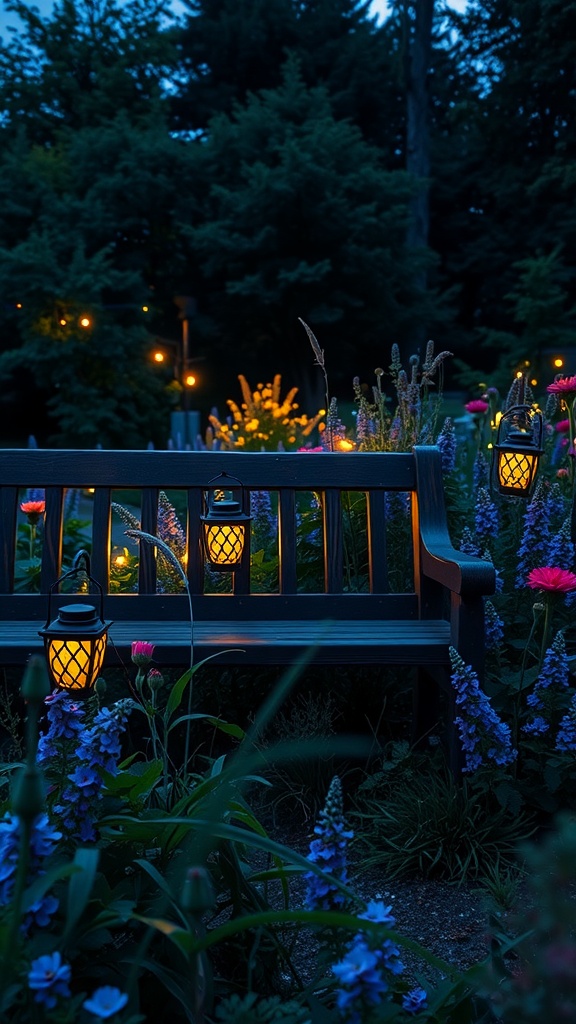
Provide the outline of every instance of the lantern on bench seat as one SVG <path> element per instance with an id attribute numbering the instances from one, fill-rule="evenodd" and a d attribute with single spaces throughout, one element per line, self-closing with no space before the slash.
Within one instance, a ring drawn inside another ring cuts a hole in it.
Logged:
<path id="1" fill-rule="evenodd" d="M 503 414 L 499 423 L 497 439 L 493 447 L 492 479 L 493 487 L 502 494 L 528 498 L 532 492 L 536 478 L 539 460 L 543 452 L 542 443 L 543 425 L 542 414 L 528 405 L 518 405 L 512 407 Z"/>
<path id="2" fill-rule="evenodd" d="M 46 624 L 39 634 L 44 640 L 49 672 L 52 682 L 57 689 L 65 690 L 77 696 L 85 696 L 90 692 L 102 668 L 107 640 L 107 632 L 111 623 L 103 621 L 103 591 L 99 583 L 90 576 L 90 562 L 88 553 L 82 549 L 75 557 L 72 569 L 61 576 L 50 588 L 48 602 L 48 614 Z M 98 589 L 100 610 L 80 600 L 60 607 L 56 618 L 51 622 L 51 595 L 63 581 L 78 576 L 81 572 L 87 577 L 88 585 L 92 584 Z"/>
<path id="3" fill-rule="evenodd" d="M 221 473 L 208 482 L 210 490 L 205 494 L 205 511 L 200 517 L 203 524 L 203 540 L 206 559 L 215 570 L 222 571 L 233 571 L 239 568 L 244 550 L 247 527 L 252 518 L 245 510 L 245 492 L 240 480 L 225 473 Z M 240 501 L 234 497 L 234 491 L 240 491 Z"/>

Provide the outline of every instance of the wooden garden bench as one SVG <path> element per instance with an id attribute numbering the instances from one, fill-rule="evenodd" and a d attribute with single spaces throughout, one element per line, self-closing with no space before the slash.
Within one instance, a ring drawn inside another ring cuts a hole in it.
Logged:
<path id="1" fill-rule="evenodd" d="M 137 593 L 110 593 L 112 506 L 117 491 L 138 513 L 143 531 L 156 534 L 159 492 L 180 495 L 187 538 L 186 571 L 194 608 L 194 661 L 218 652 L 222 664 L 293 664 L 311 646 L 315 662 L 328 664 L 416 666 L 418 670 L 418 728 L 424 729 L 431 713 L 432 681 L 448 679 L 450 644 L 482 677 L 484 646 L 483 597 L 495 591 L 494 569 L 489 563 L 455 550 L 448 535 L 440 454 L 437 448 L 421 446 L 410 453 L 245 453 L 240 452 L 0 450 L 0 665 L 22 665 L 43 646 L 37 631 L 46 623 L 48 589 L 61 574 L 66 489 L 91 491 L 92 521 L 86 532 L 86 546 L 91 554 L 91 574 L 105 588 L 104 614 L 111 621 L 106 663 L 128 662 L 132 640 L 145 640 L 156 644 L 155 660 L 160 666 L 188 664 L 191 637 L 186 593 L 158 593 L 155 547 L 140 543 Z M 210 580 L 200 542 L 202 501 L 209 481 L 224 471 L 240 479 L 247 492 L 270 492 L 277 523 L 277 592 L 253 593 L 248 546 L 230 593 L 208 593 Z M 17 523 L 26 520 L 18 510 L 28 488 L 44 488 L 46 505 L 39 593 L 14 593 Z M 322 576 L 316 592 L 301 592 L 299 558 L 302 545 L 298 509 L 302 494 L 313 495 L 318 507 L 318 554 Z M 410 521 L 402 542 L 402 557 L 410 556 L 413 577 L 406 592 L 398 592 L 392 555 L 394 518 L 402 504 Z M 351 592 L 345 553 L 352 542 L 362 546 L 365 564 L 358 592 Z M 347 520 L 350 495 L 361 510 Z M 53 610 L 71 597 L 53 595 Z"/>

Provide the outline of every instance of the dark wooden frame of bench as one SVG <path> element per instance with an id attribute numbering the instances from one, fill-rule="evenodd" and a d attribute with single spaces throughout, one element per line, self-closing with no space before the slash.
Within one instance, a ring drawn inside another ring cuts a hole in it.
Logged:
<path id="1" fill-rule="evenodd" d="M 141 493 L 141 529 L 155 535 L 159 490 L 187 491 L 188 580 L 194 611 L 194 660 L 219 652 L 219 663 L 280 665 L 294 662 L 313 645 L 315 661 L 326 664 L 377 664 L 419 667 L 414 728 L 421 736 L 436 715 L 432 693 L 436 683 L 446 682 L 451 644 L 482 678 L 484 661 L 484 596 L 494 592 L 495 574 L 490 563 L 455 550 L 448 535 L 440 453 L 436 447 L 420 446 L 410 453 L 249 453 L 231 452 L 0 450 L 0 665 L 23 664 L 43 646 L 37 631 L 46 622 L 48 590 L 61 573 L 64 497 L 65 488 L 94 488 L 91 572 L 107 591 L 109 582 L 112 490 L 133 488 Z M 279 594 L 250 594 L 249 547 L 235 576 L 233 595 L 203 594 L 204 562 L 200 541 L 203 496 L 209 482 L 222 471 L 239 478 L 247 490 L 278 492 Z M 105 616 L 113 620 L 106 657 L 110 665 L 128 657 L 132 640 L 147 640 L 156 644 L 155 660 L 161 665 L 186 665 L 189 659 L 190 635 L 187 595 L 156 594 L 156 559 L 151 546 L 141 543 L 138 594 L 116 594 L 105 596 Z M 14 594 L 17 516 L 23 488 L 44 488 L 46 504 L 40 594 Z M 320 497 L 323 521 L 325 587 L 321 594 L 297 594 L 295 493 L 299 490 L 315 492 Z M 385 544 L 386 492 L 411 492 L 414 594 L 390 594 Z M 370 593 L 343 593 L 343 537 L 341 494 L 356 491 L 366 493 Z M 54 596 L 53 607 L 71 600 L 69 596 Z"/>

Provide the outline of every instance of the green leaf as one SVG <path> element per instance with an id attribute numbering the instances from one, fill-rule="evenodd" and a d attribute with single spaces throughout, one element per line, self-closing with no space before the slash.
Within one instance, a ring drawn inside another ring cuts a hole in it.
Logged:
<path id="1" fill-rule="evenodd" d="M 99 850 L 95 848 L 78 848 L 75 853 L 73 865 L 79 869 L 71 878 L 68 887 L 66 913 L 65 936 L 68 936 L 81 916 L 89 900 L 96 875 L 99 858 Z"/>

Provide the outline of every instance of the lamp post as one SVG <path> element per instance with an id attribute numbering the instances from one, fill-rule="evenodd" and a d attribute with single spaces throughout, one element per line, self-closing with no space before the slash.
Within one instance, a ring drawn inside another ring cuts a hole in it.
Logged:
<path id="1" fill-rule="evenodd" d="M 205 509 L 200 518 L 204 525 L 203 538 L 206 558 L 214 569 L 221 571 L 233 571 L 240 567 L 244 550 L 246 535 L 246 528 L 252 518 L 245 510 L 245 491 L 239 479 L 222 472 L 208 483 L 209 489 L 205 495 Z M 234 483 L 238 485 L 240 492 L 240 500 L 234 499 Z"/>
<path id="2" fill-rule="evenodd" d="M 497 439 L 493 448 L 492 471 L 492 487 L 502 494 L 526 498 L 530 497 L 535 483 L 539 460 L 543 452 L 542 444 L 543 424 L 542 414 L 535 411 L 530 405 L 525 404 L 512 407 L 503 414 L 499 423 Z"/>
<path id="3" fill-rule="evenodd" d="M 82 696 L 89 694 L 100 672 L 103 663 L 107 640 L 107 632 L 111 623 L 103 621 L 103 588 L 90 574 L 90 560 L 87 552 L 81 549 L 75 557 L 72 569 L 61 576 L 50 588 L 48 599 L 48 612 L 45 626 L 38 634 L 44 638 L 49 674 L 55 687 Z M 51 595 L 63 581 L 77 576 L 81 573 L 87 576 L 89 584 L 93 584 L 99 592 L 100 612 L 92 605 L 78 602 L 62 606 L 55 619 L 51 622 Z"/>
<path id="4" fill-rule="evenodd" d="M 174 297 L 174 302 L 179 311 L 179 318 L 182 323 L 181 356 L 179 360 L 179 382 L 183 389 L 182 400 L 182 414 L 172 413 L 172 435 L 180 434 L 186 443 L 193 447 L 200 427 L 200 413 L 190 409 L 191 399 L 191 391 L 196 381 L 194 376 L 190 371 L 190 320 L 197 314 L 197 304 L 196 299 L 190 296 L 178 295 Z"/>

